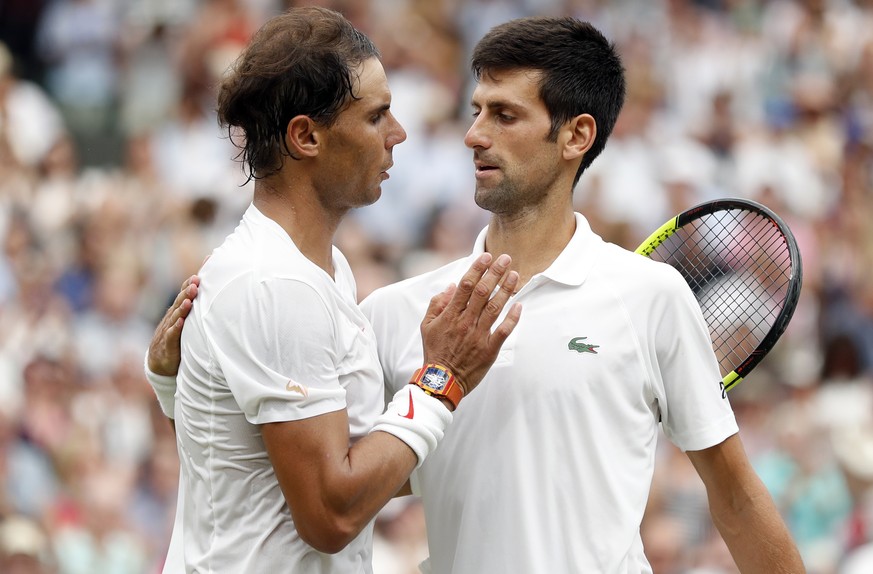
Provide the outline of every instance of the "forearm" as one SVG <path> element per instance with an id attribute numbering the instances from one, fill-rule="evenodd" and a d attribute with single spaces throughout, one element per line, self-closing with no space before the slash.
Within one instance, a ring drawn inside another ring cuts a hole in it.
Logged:
<path id="1" fill-rule="evenodd" d="M 796 546 L 770 495 L 756 476 L 740 493 L 722 503 L 710 496 L 710 507 L 714 522 L 740 571 L 744 574 L 794 574 L 806 572 Z"/>
<path id="2" fill-rule="evenodd" d="M 300 535 L 310 545 L 323 552 L 336 552 L 345 546 L 367 526 L 381 508 L 404 486 L 413 470 L 437 444 L 451 418 L 449 411 L 438 400 L 427 396 L 417 387 L 399 393 L 402 400 L 392 401 L 369 434 L 349 447 L 348 422 L 345 410 L 298 421 L 263 425 L 262 432 L 269 455 Z"/>
<path id="3" fill-rule="evenodd" d="M 326 481 L 323 490 L 325 516 L 331 517 L 328 527 L 340 534 L 340 547 L 344 546 L 371 522 L 381 508 L 404 487 L 418 462 L 417 456 L 408 445 L 393 435 L 382 432 L 374 432 L 357 442 L 348 452 L 348 456 L 330 477 L 325 477 Z"/>

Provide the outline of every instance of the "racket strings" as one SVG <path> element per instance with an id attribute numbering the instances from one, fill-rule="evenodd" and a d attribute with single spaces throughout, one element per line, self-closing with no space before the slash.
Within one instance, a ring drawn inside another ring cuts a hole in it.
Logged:
<path id="1" fill-rule="evenodd" d="M 691 287 L 702 309 L 723 375 L 732 371 L 752 353 L 766 336 L 785 304 L 791 277 L 791 257 L 787 242 L 778 227 L 768 218 L 755 212 L 733 209 L 704 216 L 680 228 L 655 249 L 651 257 L 669 264 L 678 269 Z"/>

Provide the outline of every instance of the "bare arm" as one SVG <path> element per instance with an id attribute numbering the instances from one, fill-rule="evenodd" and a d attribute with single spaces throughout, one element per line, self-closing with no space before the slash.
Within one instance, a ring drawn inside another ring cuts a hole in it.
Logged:
<path id="1" fill-rule="evenodd" d="M 301 538 L 318 550 L 329 553 L 339 552 L 362 530 L 391 497 L 397 494 L 418 462 L 416 455 L 404 442 L 387 433 L 373 433 L 358 441 L 352 448 L 348 447 L 348 420 L 347 411 L 343 410 L 299 421 L 267 424 L 262 426 L 262 436 L 282 490 Z"/>
<path id="2" fill-rule="evenodd" d="M 746 574 L 797 574 L 805 571 L 799 552 L 769 493 L 751 466 L 738 435 L 733 435 L 720 444 L 700 451 L 688 451 L 687 455 L 705 484 L 712 518 L 740 571 Z"/>

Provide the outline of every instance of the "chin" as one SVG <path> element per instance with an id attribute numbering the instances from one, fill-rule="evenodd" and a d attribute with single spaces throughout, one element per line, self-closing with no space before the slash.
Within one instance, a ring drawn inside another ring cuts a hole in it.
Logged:
<path id="1" fill-rule="evenodd" d="M 361 206 L 362 207 L 374 204 L 379 200 L 382 194 L 381 186 L 377 186 L 368 196 L 364 197 Z"/>

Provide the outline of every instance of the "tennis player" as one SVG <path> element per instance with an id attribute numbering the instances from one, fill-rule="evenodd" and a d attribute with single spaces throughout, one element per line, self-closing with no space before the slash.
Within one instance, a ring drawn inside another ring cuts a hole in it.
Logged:
<path id="1" fill-rule="evenodd" d="M 294 9 L 269 21 L 255 36 L 219 89 L 218 115 L 233 137 L 244 135 L 241 154 L 255 180 L 253 201 L 236 230 L 215 250 L 191 285 L 197 300 L 185 305 L 178 382 L 152 378 L 166 414 L 174 418 L 181 465 L 180 489 L 175 526 L 164 572 L 297 573 L 371 573 L 372 519 L 437 445 L 461 400 L 475 388 L 519 318 L 520 307 L 514 304 L 500 324 L 495 323 L 518 280 L 507 256 L 480 256 L 465 275 L 432 299 L 422 313 L 423 363 L 406 374 L 420 383 L 406 386 L 384 412 L 383 380 L 372 329 L 357 305 L 354 280 L 346 260 L 332 244 L 333 233 L 348 210 L 377 201 L 392 161 L 392 148 L 407 136 L 390 112 L 391 94 L 375 46 L 338 13 L 315 7 Z M 159 329 L 181 326 L 167 320 Z"/>
<path id="2" fill-rule="evenodd" d="M 773 502 L 747 460 L 730 406 L 720 387 L 721 378 L 700 308 L 684 280 L 673 268 L 604 242 L 573 209 L 572 194 L 578 178 L 604 148 L 626 94 L 623 66 L 613 46 L 591 25 L 567 17 L 515 20 L 492 29 L 475 47 L 471 65 L 479 82 L 472 96 L 474 121 L 464 141 L 473 152 L 476 203 L 493 214 L 468 257 L 421 276 L 375 291 L 361 305 L 374 327 L 387 386 L 394 390 L 406 384 L 407 373 L 422 361 L 415 323 L 440 285 L 459 277 L 470 262 L 486 252 L 510 253 L 521 286 L 513 299 L 525 306 L 525 320 L 510 336 L 478 391 L 459 407 L 442 443 L 412 476 L 412 488 L 423 500 L 430 553 L 429 570 L 436 574 L 530 573 L 649 573 L 640 531 L 653 473 L 659 422 L 667 437 L 687 454 L 705 484 L 712 517 L 742 573 L 803 573 L 800 556 Z"/>

